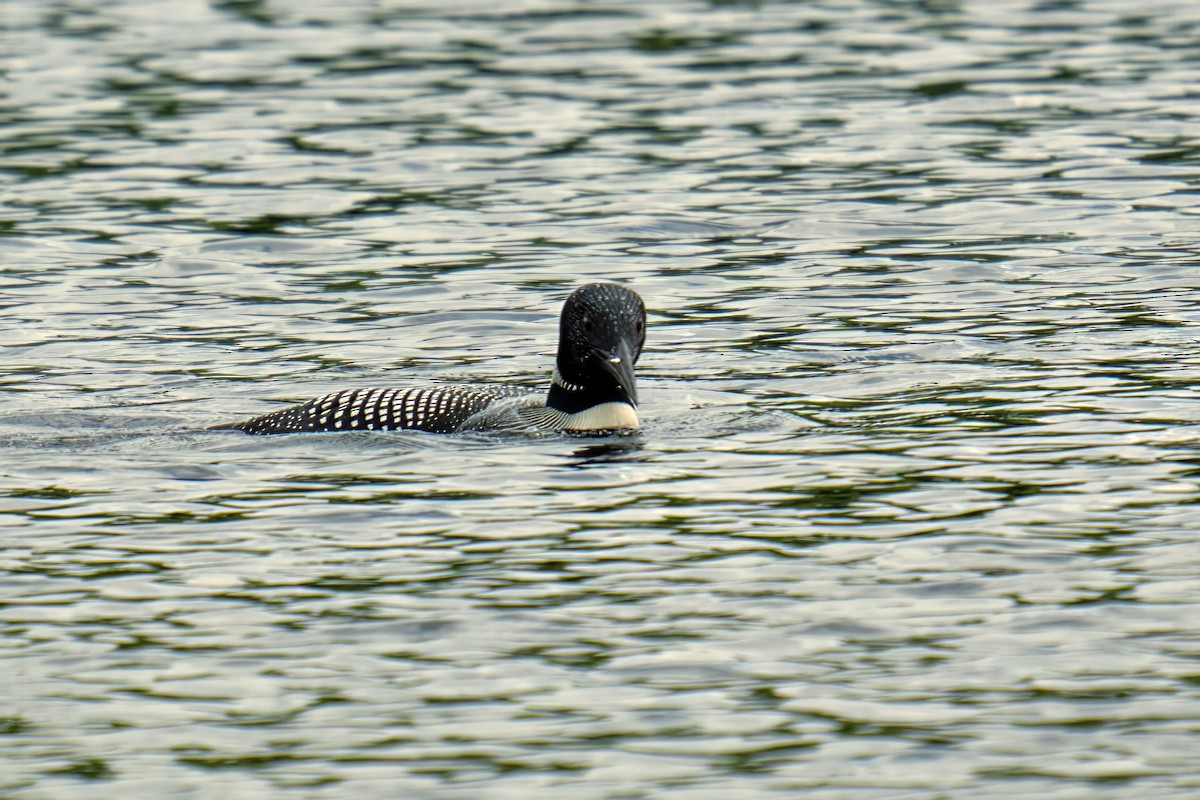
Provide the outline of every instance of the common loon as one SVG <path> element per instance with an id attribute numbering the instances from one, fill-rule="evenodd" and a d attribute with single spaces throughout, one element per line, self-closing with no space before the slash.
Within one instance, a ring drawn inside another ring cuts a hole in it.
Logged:
<path id="1" fill-rule="evenodd" d="M 403 389 L 359 389 L 342 391 L 244 421 L 210 428 L 238 430 L 250 434 L 268 434 L 325 431 L 413 429 L 439 433 L 486 430 L 529 429 L 568 433 L 631 432 L 639 428 L 634 368 L 645 341 L 646 312 L 642 299 L 632 290 L 610 283 L 591 283 L 578 288 L 566 299 L 561 313 L 557 363 L 548 392 L 540 394 L 518 386 L 440 386 Z"/>

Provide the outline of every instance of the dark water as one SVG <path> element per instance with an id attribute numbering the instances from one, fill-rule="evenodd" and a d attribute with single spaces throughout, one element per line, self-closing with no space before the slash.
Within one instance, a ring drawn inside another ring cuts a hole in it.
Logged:
<path id="1" fill-rule="evenodd" d="M 7 797 L 370 798 L 1129 798 L 1200 797 L 1200 398 L 1193 389 L 1200 352 L 1200 5 L 1189 0 L 729 2 L 490 0 L 403 2 L 7 0 L 0 11 L 0 527 L 0 794 Z M 506 440 L 402 434 L 252 438 L 201 429 L 340 387 L 502 379 L 536 386 L 547 381 L 561 299 L 592 279 L 623 280 L 647 298 L 652 328 L 640 371 L 645 433 L 633 441 Z"/>

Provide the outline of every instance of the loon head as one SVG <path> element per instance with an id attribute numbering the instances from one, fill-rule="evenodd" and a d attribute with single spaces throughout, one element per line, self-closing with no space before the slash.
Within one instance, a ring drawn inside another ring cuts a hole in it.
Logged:
<path id="1" fill-rule="evenodd" d="M 557 364 L 547 401 L 547 407 L 563 414 L 563 427 L 568 430 L 635 429 L 639 426 L 636 413 L 637 395 L 633 368 L 644 346 L 646 321 L 645 305 L 636 292 L 612 283 L 594 283 L 581 286 L 567 298 L 561 314 Z"/>

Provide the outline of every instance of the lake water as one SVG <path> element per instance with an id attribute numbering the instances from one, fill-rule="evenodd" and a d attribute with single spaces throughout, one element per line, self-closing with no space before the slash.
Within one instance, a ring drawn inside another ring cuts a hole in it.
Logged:
<path id="1" fill-rule="evenodd" d="M 1200 308 L 1200 5 L 1190 0 L 830 0 L 821 3 L 498 0 L 307 2 L 301 0 L 5 0 L 0 40 L 0 796 L 28 798 L 430 798 L 932 800 L 995 798 L 1190 798 L 1200 796 Z M 519 439 L 401 433 L 251 437 L 203 429 L 341 388 L 498 380 L 546 385 L 563 298 L 580 283 L 604 278 L 635 287 L 650 307 L 650 333 L 639 371 L 645 432 L 629 440 Z"/>

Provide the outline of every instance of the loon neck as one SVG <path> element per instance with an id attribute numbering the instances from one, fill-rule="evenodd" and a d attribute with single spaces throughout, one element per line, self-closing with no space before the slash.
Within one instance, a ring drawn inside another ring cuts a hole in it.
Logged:
<path id="1" fill-rule="evenodd" d="M 574 415 L 605 404 L 617 403 L 626 405 L 632 409 L 634 406 L 618 387 L 609 388 L 593 385 L 572 384 L 562 378 L 560 371 L 556 368 L 553 373 L 551 385 L 547 395 L 546 406 L 563 414 Z"/>

